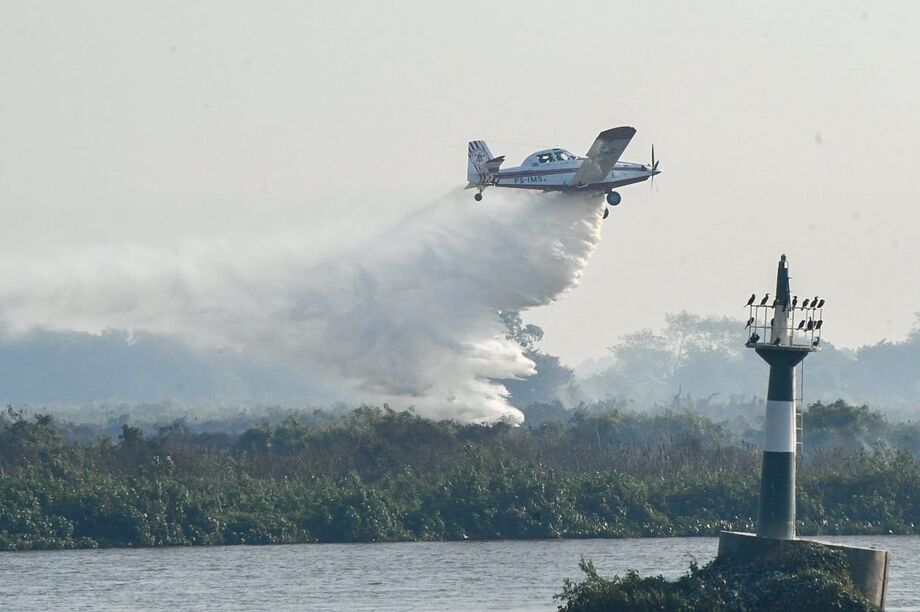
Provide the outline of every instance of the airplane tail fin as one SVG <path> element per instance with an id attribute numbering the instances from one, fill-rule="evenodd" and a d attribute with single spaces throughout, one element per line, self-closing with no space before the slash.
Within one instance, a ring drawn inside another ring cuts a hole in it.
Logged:
<path id="1" fill-rule="evenodd" d="M 494 157 L 487 144 L 483 141 L 471 141 L 468 146 L 468 176 L 469 186 L 480 186 L 488 183 L 492 174 L 497 172 L 504 160 L 504 156 Z"/>

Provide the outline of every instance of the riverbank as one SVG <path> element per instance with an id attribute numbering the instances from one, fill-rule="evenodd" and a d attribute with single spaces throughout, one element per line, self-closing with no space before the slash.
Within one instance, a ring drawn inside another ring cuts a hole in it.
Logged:
<path id="1" fill-rule="evenodd" d="M 87 445 L 66 440 L 50 419 L 11 417 L 0 431 L 0 550 L 73 548 L 295 543 L 705 536 L 724 530 L 751 531 L 755 520 L 759 453 L 707 419 L 688 413 L 651 416 L 619 413 L 578 416 L 571 425 L 532 429 L 425 421 L 410 414 L 367 409 L 331 426 L 309 427 L 294 420 L 249 430 L 236 437 L 191 433 L 178 422 L 151 435 L 125 425 L 117 442 L 105 437 Z M 801 534 L 920 534 L 920 462 L 907 452 L 878 447 L 873 451 L 839 449 L 813 455 L 800 469 L 799 517 Z"/>

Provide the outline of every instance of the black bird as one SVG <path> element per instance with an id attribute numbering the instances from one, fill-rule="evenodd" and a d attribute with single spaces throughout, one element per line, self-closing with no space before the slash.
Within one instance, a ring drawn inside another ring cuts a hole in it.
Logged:
<path id="1" fill-rule="evenodd" d="M 820 339 L 816 339 L 812 342 L 812 346 L 816 347 L 819 345 L 820 341 Z"/>
<path id="2" fill-rule="evenodd" d="M 816 307 L 818 308 L 822 308 L 825 303 L 825 299 L 822 298 L 818 303 Z"/>
<path id="3" fill-rule="evenodd" d="M 803 311 L 809 307 L 809 301 L 807 298 L 803 301 L 802 306 Z"/>
<path id="4" fill-rule="evenodd" d="M 771 307 L 774 308 L 776 307 L 779 301 L 777 296 L 777 298 L 774 298 Z"/>
<path id="5" fill-rule="evenodd" d="M 774 345 L 779 345 L 780 343 L 780 337 L 777 337 L 773 342 Z"/>
<path id="6" fill-rule="evenodd" d="M 754 333 L 750 338 L 748 342 L 752 344 L 756 344 L 760 339 L 760 336 L 756 333 Z"/>
<path id="7" fill-rule="evenodd" d="M 752 305 L 756 298 L 756 294 L 752 293 L 752 294 L 747 303 L 745 306 L 748 307 Z"/>
<path id="8" fill-rule="evenodd" d="M 818 296 L 815 296 L 812 300 L 811 304 L 811 308 L 815 308 L 819 300 Z"/>
<path id="9" fill-rule="evenodd" d="M 820 330 L 823 324 L 823 320 L 820 320 L 816 322 L 814 330 Z"/>
<path id="10" fill-rule="evenodd" d="M 797 296 L 794 296 L 791 304 L 793 309 L 796 307 L 798 300 Z"/>
<path id="11" fill-rule="evenodd" d="M 797 330 L 802 330 L 804 327 L 806 323 L 806 320 L 802 319 L 797 327 Z"/>
<path id="12" fill-rule="evenodd" d="M 769 293 L 767 293 L 763 298 L 760 303 L 760 306 L 765 306 L 769 298 Z"/>
<path id="13" fill-rule="evenodd" d="M 815 324 L 813 320 L 809 319 L 806 327 L 806 331 L 812 331 L 814 328 Z"/>
<path id="14" fill-rule="evenodd" d="M 771 329 L 772 328 L 774 324 L 775 318 L 771 318 L 770 325 Z"/>
<path id="15" fill-rule="evenodd" d="M 745 329 L 749 328 L 753 323 L 755 319 L 753 318 L 755 317 L 750 317 L 745 327 Z"/>

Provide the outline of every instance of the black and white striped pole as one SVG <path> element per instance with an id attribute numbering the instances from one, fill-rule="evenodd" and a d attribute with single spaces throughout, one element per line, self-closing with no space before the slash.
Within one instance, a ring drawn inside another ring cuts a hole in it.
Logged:
<path id="1" fill-rule="evenodd" d="M 804 334 L 797 334 L 795 326 L 797 312 L 790 292 L 788 264 L 784 254 L 779 261 L 775 297 L 772 303 L 761 306 L 751 305 L 752 317 L 758 324 L 753 325 L 753 333 L 747 344 L 770 366 L 765 422 L 757 536 L 762 538 L 795 539 L 796 423 L 795 368 L 809 353 L 818 349 L 819 340 L 815 339 L 813 320 L 815 313 L 812 309 L 800 309 L 802 317 L 812 321 Z M 771 313 L 773 319 L 767 324 L 767 318 Z"/>
<path id="2" fill-rule="evenodd" d="M 796 435 L 795 380 L 797 367 L 810 352 L 819 350 L 824 300 L 816 296 L 800 300 L 794 295 L 790 296 L 789 272 L 786 257 L 782 256 L 779 262 L 775 297 L 771 302 L 769 294 L 761 298 L 751 293 L 746 305 L 750 310 L 746 327 L 752 329 L 746 346 L 755 350 L 770 366 L 765 425 L 757 534 L 724 531 L 720 534 L 717 558 L 728 561 L 744 563 L 766 555 L 784 556 L 797 554 L 798 550 L 829 549 L 844 553 L 847 559 L 848 572 L 855 586 L 877 609 L 884 609 L 890 555 L 888 551 L 835 544 L 820 544 L 813 541 L 797 540 L 795 527 Z"/>

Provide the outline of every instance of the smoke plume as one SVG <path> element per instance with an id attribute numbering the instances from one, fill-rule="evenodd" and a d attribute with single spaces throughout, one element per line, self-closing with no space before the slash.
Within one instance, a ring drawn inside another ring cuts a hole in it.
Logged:
<path id="1" fill-rule="evenodd" d="M 112 328 L 139 330 L 179 337 L 193 346 L 240 351 L 334 381 L 370 402 L 415 407 L 422 415 L 466 421 L 521 420 L 521 413 L 507 404 L 507 391 L 495 380 L 532 375 L 533 365 L 513 341 L 506 339 L 497 310 L 523 310 L 551 302 L 576 285 L 599 238 L 602 209 L 597 199 L 549 194 L 513 193 L 491 190 L 482 204 L 474 204 L 467 194 L 451 193 L 373 238 L 350 243 L 348 236 L 325 238 L 337 246 L 318 249 L 307 232 L 238 243 L 197 243 L 161 250 L 136 246 L 105 246 L 46 260 L 5 261 L 0 267 L 0 324 L 7 334 L 42 328 L 96 332 Z"/>

